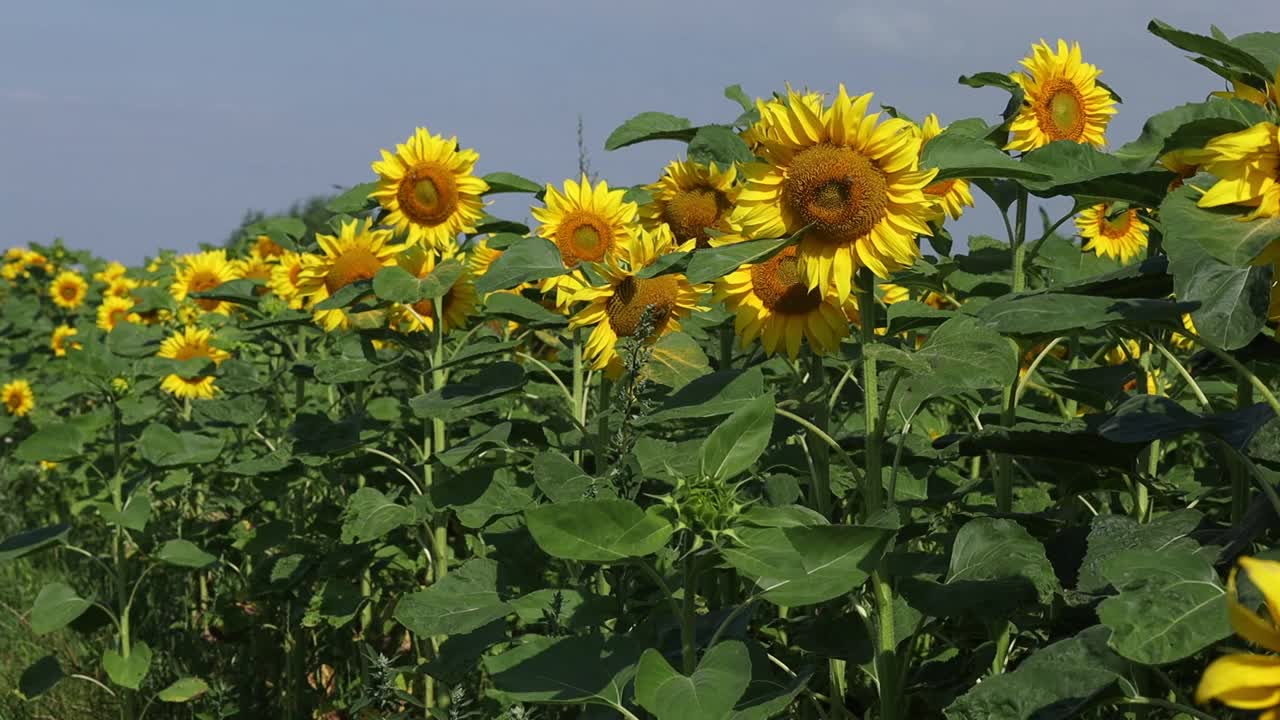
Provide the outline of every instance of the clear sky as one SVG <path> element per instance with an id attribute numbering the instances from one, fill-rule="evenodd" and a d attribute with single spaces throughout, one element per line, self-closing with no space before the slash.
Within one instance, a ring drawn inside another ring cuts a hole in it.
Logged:
<path id="1" fill-rule="evenodd" d="M 576 121 L 583 114 L 592 167 L 614 185 L 652 181 L 682 147 L 669 141 L 604 153 L 603 140 L 616 125 L 639 111 L 659 110 L 687 116 L 696 123 L 731 121 L 739 111 L 720 95 L 724 86 L 738 82 L 751 95 L 766 95 L 786 83 L 831 91 L 839 82 L 917 117 L 936 111 L 945 122 L 969 116 L 996 117 L 1005 103 L 1001 91 L 959 86 L 957 75 L 984 70 L 1011 71 L 1036 39 L 1075 39 L 1125 101 L 1108 134 L 1113 147 L 1136 137 L 1147 116 L 1222 88 L 1216 78 L 1144 30 L 1151 17 L 1204 33 L 1213 22 L 1229 34 L 1280 29 L 1280 5 L 1273 0 L 1097 0 L 998 2 L 991 0 L 679 0 L 445 1 L 221 0 L 217 2 L 46 0 L 5 3 L 0 29 L 0 200 L 5 245 L 64 237 L 69 244 L 133 263 L 160 246 L 188 251 L 201 242 L 220 242 L 249 208 L 277 211 L 300 198 L 374 178 L 368 163 L 422 124 L 480 151 L 479 173 L 505 170 L 556 183 L 576 173 Z M 952 229 L 958 235 L 1002 231 L 998 217 L 981 195 L 980 206 Z M 526 196 L 495 205 L 496 214 L 524 220 Z"/>

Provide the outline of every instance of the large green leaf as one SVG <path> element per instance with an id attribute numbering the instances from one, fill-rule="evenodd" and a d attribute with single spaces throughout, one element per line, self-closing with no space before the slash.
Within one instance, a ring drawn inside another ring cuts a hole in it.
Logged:
<path id="1" fill-rule="evenodd" d="M 678 389 L 707 373 L 709 369 L 709 361 L 700 344 L 688 334 L 683 332 L 671 332 L 661 337 L 652 347 L 649 359 L 640 372 L 640 377 L 647 381 Z"/>
<path id="2" fill-rule="evenodd" d="M 165 563 L 181 567 L 200 569 L 209 567 L 217 562 L 217 558 L 186 539 L 174 539 L 165 542 L 156 555 L 157 559 Z"/>
<path id="3" fill-rule="evenodd" d="M 1199 54 L 1268 81 L 1274 77 L 1274 70 L 1249 52 L 1223 40 L 1181 30 L 1154 18 L 1147 26 L 1148 31 L 1178 48 Z"/>
<path id="4" fill-rule="evenodd" d="M 33 462 L 45 461 L 60 462 L 75 459 L 83 453 L 84 446 L 90 439 L 80 426 L 69 423 L 62 423 L 41 428 L 22 441 L 14 451 L 14 457 L 25 462 Z"/>
<path id="5" fill-rule="evenodd" d="M 947 131 L 936 136 L 925 144 L 920 161 L 921 169 L 938 168 L 937 181 L 960 178 L 1012 178 L 1026 180 L 1048 181 L 1052 177 L 1043 170 L 1018 162 L 993 144 L 983 139 L 956 132 Z"/>
<path id="6" fill-rule="evenodd" d="M 19 679 L 18 690 L 24 698 L 29 700 L 38 697 L 54 687 L 66 675 L 57 659 L 54 655 L 47 655 L 38 660 L 24 670 Z"/>
<path id="7" fill-rule="evenodd" d="M 703 164 L 715 163 L 721 167 L 732 167 L 736 163 L 751 162 L 755 157 L 749 147 L 733 129 L 719 125 L 709 125 L 698 128 L 689 144 L 687 153 L 690 160 Z"/>
<path id="8" fill-rule="evenodd" d="M 598 499 L 565 502 L 545 505 L 526 511 L 525 515 L 529 531 L 539 546 L 550 555 L 565 559 L 604 563 L 616 562 L 651 554 L 663 547 L 674 532 L 674 527 L 660 515 L 646 512 L 630 501 L 619 499 Z"/>
<path id="9" fill-rule="evenodd" d="M 487 315 L 514 321 L 528 327 L 541 328 L 562 327 L 567 324 L 566 318 L 562 315 L 549 310 L 542 305 L 519 295 L 511 293 L 496 292 L 491 294 L 485 299 L 484 308 Z"/>
<path id="10" fill-rule="evenodd" d="M 468 406 L 493 399 L 520 389 L 526 381 L 524 367 L 508 361 L 501 361 L 486 366 L 478 372 L 461 381 L 452 383 L 432 392 L 414 397 L 409 404 L 417 416 L 423 418 L 446 418 Z"/>
<path id="11" fill-rule="evenodd" d="M 688 264 L 687 277 L 690 282 L 697 284 L 717 279 L 733 271 L 743 264 L 751 264 L 763 262 L 798 240 L 801 233 L 798 232 L 787 238 L 753 240 L 695 251 Z"/>
<path id="12" fill-rule="evenodd" d="M 1087 542 L 1087 551 L 1079 571 L 1076 587 L 1080 592 L 1097 593 L 1105 589 L 1110 582 L 1105 572 L 1109 559 L 1129 550 L 1141 550 L 1153 554 L 1159 551 L 1194 551 L 1198 545 L 1187 537 L 1201 522 L 1202 516 L 1198 511 L 1183 509 L 1160 515 L 1148 523 L 1140 523 L 1124 515 L 1098 515 L 1093 518 Z"/>
<path id="13" fill-rule="evenodd" d="M 1247 208 L 1240 207 L 1202 208 L 1197 205 L 1201 189 L 1207 188 L 1211 181 L 1198 179 L 1192 184 L 1188 184 L 1169 194 L 1160 207 L 1164 239 L 1174 266 L 1187 262 L 1189 258 L 1182 258 L 1176 253 L 1191 245 L 1196 245 L 1218 261 L 1236 266 L 1247 266 L 1269 245 L 1280 238 L 1280 218 L 1262 218 L 1250 221 L 1243 221 Z"/>
<path id="14" fill-rule="evenodd" d="M 513 608 L 499 594 L 498 563 L 491 559 L 473 558 L 426 589 L 402 596 L 396 606 L 394 618 L 421 638 L 470 632 L 513 612 Z"/>
<path id="15" fill-rule="evenodd" d="M 799 606 L 819 603 L 842 595 L 862 584 L 875 568 L 886 549 L 893 532 L 882 528 L 862 526 L 833 525 L 821 526 L 774 528 L 742 528 L 735 530 L 741 546 L 724 549 L 725 560 L 745 576 L 753 580 L 763 598 L 780 606 Z"/>
<path id="16" fill-rule="evenodd" d="M 1124 160 L 1132 170 L 1151 167 L 1159 157 L 1170 151 L 1187 148 L 1202 148 L 1210 138 L 1244 129 L 1267 119 L 1266 110 L 1255 103 L 1234 99 L 1211 98 L 1205 102 L 1185 104 L 1157 114 L 1148 119 L 1139 138 L 1117 149 L 1114 154 Z"/>
<path id="17" fill-rule="evenodd" d="M 0 543 L 0 562 L 19 558 L 52 546 L 65 538 L 70 530 L 70 525 L 64 523 L 25 531 L 7 538 Z"/>
<path id="18" fill-rule="evenodd" d="M 171 684 L 159 692 L 156 697 L 163 702 L 176 703 L 184 703 L 197 698 L 209 691 L 209 687 L 206 682 L 201 679 L 193 677 L 183 677 Z"/>
<path id="19" fill-rule="evenodd" d="M 356 214 L 371 208 L 377 203 L 370 197 L 370 193 L 377 189 L 378 181 L 372 181 L 353 186 L 328 202 L 326 206 L 329 211 L 338 214 Z M 299 237 L 303 233 L 299 233 L 294 237 Z"/>
<path id="20" fill-rule="evenodd" d="M 154 422 L 145 428 L 138 442 L 139 451 L 143 459 L 152 464 L 161 467 L 172 467 L 186 465 L 201 465 L 210 463 L 217 459 L 221 453 L 224 445 L 224 438 L 185 432 L 175 432 L 162 423 Z"/>
<path id="21" fill-rule="evenodd" d="M 72 622 L 92 606 L 92 600 L 79 597 L 71 587 L 62 582 L 53 582 L 45 585 L 38 593 L 30 613 L 29 619 L 32 630 L 38 635 L 44 635 L 62 628 Z"/>
<path id="22" fill-rule="evenodd" d="M 105 650 L 102 660 L 103 666 L 113 683 L 132 690 L 137 690 L 150 670 L 153 654 L 151 649 L 144 641 L 137 641 L 132 644 L 129 657 L 124 657 L 114 648 Z"/>
<path id="23" fill-rule="evenodd" d="M 483 276 L 476 280 L 476 291 L 482 296 L 494 291 L 512 288 L 524 283 L 562 275 L 568 271 L 563 263 L 558 247 L 545 239 L 533 237 L 514 243 L 493 262 Z"/>
<path id="24" fill-rule="evenodd" d="M 1143 207 L 1157 207 L 1163 198 L 1174 174 L 1163 169 L 1132 170 L 1121 158 L 1100 151 L 1089 145 L 1066 140 L 1059 140 L 1027 153 L 1022 159 L 1022 164 L 1047 176 L 1049 180 L 1020 180 L 1032 193 L 1044 197 L 1085 195 L 1095 198 L 1130 202 Z"/>
<path id="25" fill-rule="evenodd" d="M 641 658 L 635 680 L 637 702 L 643 707 L 653 713 L 657 720 L 722 720 L 730 716 L 737 702 L 746 690 L 751 678 L 751 660 L 745 645 L 738 641 L 724 641 L 707 651 L 691 675 L 686 676 L 676 671 L 657 649 L 647 649 Z"/>
<path id="26" fill-rule="evenodd" d="M 766 394 L 733 412 L 727 419 L 714 429 L 701 446 L 700 459 L 701 474 L 720 481 L 728 481 L 750 469 L 765 450 L 771 437 L 775 412 L 775 402 L 772 394 Z"/>
<path id="27" fill-rule="evenodd" d="M 921 403 L 931 397 L 951 395 L 970 390 L 999 387 L 1009 384 L 1017 374 L 1018 356 L 1014 345 L 998 333 L 972 317 L 960 315 L 949 319 L 931 333 L 921 349 L 910 355 L 910 361 L 901 365 L 912 375 L 903 385 L 896 399 L 903 414 L 908 417 L 914 414 Z"/>
<path id="28" fill-rule="evenodd" d="M 1002 334 L 1021 336 L 1049 336 L 1096 330 L 1117 325 L 1140 327 L 1156 324 L 1177 325 L 1183 312 L 1189 311 L 1192 306 L 1163 300 L 1110 298 L 1077 294 L 1038 293 L 1006 296 L 982 306 L 975 314 L 979 319 Z"/>
<path id="29" fill-rule="evenodd" d="M 641 112 L 615 129 L 605 141 L 605 150 L 614 150 L 641 142 L 664 139 L 688 142 L 696 135 L 697 129 L 693 127 L 688 119 L 660 112 Z"/>
<path id="30" fill-rule="evenodd" d="M 424 277 L 418 277 L 398 266 L 391 266 L 382 269 L 374 276 L 372 286 L 375 293 L 381 299 L 397 303 L 408 304 L 444 297 L 464 273 L 463 265 L 455 259 L 450 258 L 440 262 Z"/>
<path id="31" fill-rule="evenodd" d="M 380 539 L 396 528 L 413 523 L 416 517 L 413 509 L 396 502 L 397 492 L 389 496 L 376 489 L 369 487 L 362 487 L 350 496 L 344 514 L 340 541 L 344 543 L 368 542 Z"/>
<path id="32" fill-rule="evenodd" d="M 507 172 L 495 172 L 484 175 L 482 179 L 490 186 L 485 194 L 508 193 L 537 193 L 543 190 L 543 186 L 519 175 Z"/>
<path id="33" fill-rule="evenodd" d="M 521 513 L 534 504 L 534 498 L 525 478 L 519 478 L 509 467 L 497 467 L 490 465 L 479 465 L 436 481 L 430 487 L 429 494 L 434 507 L 452 509 L 463 526 L 469 528 L 482 528 L 495 516 Z"/>
<path id="34" fill-rule="evenodd" d="M 749 403 L 764 393 L 763 372 L 756 366 L 746 370 L 725 370 L 705 375 L 689 383 L 664 399 L 656 411 L 637 420 L 638 425 L 656 425 L 684 418 L 707 418 L 729 414 Z"/>
<path id="35" fill-rule="evenodd" d="M 606 640 L 599 633 L 560 638 L 529 637 L 519 645 L 496 656 L 487 657 L 483 663 L 493 685 L 492 693 L 500 699 L 509 701 L 551 703 L 589 703 L 621 706 L 626 688 L 635 672 L 641 651 L 633 639 L 622 635 L 615 635 Z"/>

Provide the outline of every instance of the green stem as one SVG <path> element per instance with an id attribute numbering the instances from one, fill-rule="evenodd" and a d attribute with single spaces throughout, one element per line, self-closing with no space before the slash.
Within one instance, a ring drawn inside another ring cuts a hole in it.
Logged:
<path id="1" fill-rule="evenodd" d="M 1015 294 L 1024 290 L 1026 281 L 1024 268 L 1025 250 L 1024 246 L 1028 200 L 1027 190 L 1019 186 L 1016 199 L 1015 222 L 1011 238 L 1012 272 L 1012 290 Z M 1013 462 L 1011 455 L 1000 454 L 997 458 L 994 488 L 997 512 L 1008 513 L 1012 510 Z M 1006 427 L 1012 427 L 1016 421 L 1016 410 L 1021 382 L 1016 376 L 1010 386 L 1005 388 L 1002 394 L 1001 424 Z"/>
<path id="2" fill-rule="evenodd" d="M 1251 498 L 1251 485 L 1247 474 L 1239 461 L 1233 458 L 1229 474 L 1232 486 L 1231 511 L 1230 517 L 1233 524 L 1241 522 L 1246 514 Z M 1239 410 L 1253 404 L 1253 395 L 1252 388 L 1244 377 L 1239 377 L 1237 382 L 1236 397 L 1236 405 Z"/>
<path id="3" fill-rule="evenodd" d="M 814 492 L 817 511 L 831 521 L 832 495 L 830 487 L 830 462 L 828 446 L 822 442 L 815 442 L 812 447 Z M 814 389 L 814 396 L 818 398 L 813 408 L 813 423 L 828 435 L 829 415 L 826 403 L 819 392 L 825 383 L 826 376 L 822 358 L 815 353 L 811 353 L 810 381 Z"/>
<path id="4" fill-rule="evenodd" d="M 685 557 L 683 563 L 683 593 L 682 612 L 680 618 L 682 646 L 683 675 L 692 675 L 696 668 L 697 663 L 695 625 L 696 621 L 696 591 L 695 584 L 697 572 L 697 559 L 691 551 Z"/>
<path id="5" fill-rule="evenodd" d="M 719 334 L 720 356 L 719 370 L 723 371 L 732 368 L 734 335 L 733 320 L 721 325 Z"/>
<path id="6" fill-rule="evenodd" d="M 585 392 L 584 377 L 584 367 L 580 329 L 574 329 L 572 337 L 572 394 L 570 399 L 572 406 L 572 416 L 582 430 L 585 437 L 585 407 L 584 396 Z M 582 449 L 580 447 L 573 452 L 573 461 L 581 467 L 582 461 Z"/>
<path id="7" fill-rule="evenodd" d="M 1018 187 L 1015 209 L 1014 237 L 1011 245 L 1012 257 L 1012 290 L 1016 293 L 1025 290 L 1025 274 L 1024 270 L 1025 252 L 1025 242 L 1028 206 L 1028 194 L 1026 189 L 1020 186 Z"/>
<path id="8" fill-rule="evenodd" d="M 994 633 L 995 653 L 991 668 L 991 675 L 1003 674 L 1007 665 L 1008 657 L 1013 626 L 1008 620 L 998 622 Z"/>
<path id="9" fill-rule="evenodd" d="M 899 684 L 896 630 L 894 622 L 894 601 L 892 589 L 881 573 L 877 572 L 872 577 L 877 610 L 878 651 L 876 658 L 876 666 L 879 690 L 881 720 L 900 720 L 906 717 L 904 704 L 900 704 L 904 699 Z"/>
<path id="10" fill-rule="evenodd" d="M 879 512 L 883 504 L 882 481 L 882 428 L 879 424 L 878 379 L 877 363 L 874 354 L 868 350 L 877 342 L 878 337 L 875 332 L 877 309 L 875 294 L 876 277 L 870 269 L 863 267 L 858 272 L 858 305 L 861 318 L 861 336 L 863 347 L 862 368 L 864 399 L 864 420 L 866 436 L 865 448 L 864 507 L 864 520 Z"/>
<path id="11" fill-rule="evenodd" d="M 113 555 L 119 619 L 119 650 L 121 657 L 127 660 L 131 656 L 130 597 L 127 560 L 127 535 L 124 528 L 117 526 L 113 538 Z M 131 720 L 135 717 L 134 691 L 122 689 L 120 711 L 122 720 Z M 112 500 L 117 513 L 123 512 L 122 486 L 124 477 L 118 474 L 112 480 Z"/>
<path id="12" fill-rule="evenodd" d="M 604 373 L 599 373 L 598 402 L 596 411 L 597 431 L 595 436 L 593 452 L 594 472 L 598 476 L 604 473 L 607 462 L 606 454 L 609 446 L 608 437 L 609 428 L 608 415 L 610 400 L 609 380 Z"/>

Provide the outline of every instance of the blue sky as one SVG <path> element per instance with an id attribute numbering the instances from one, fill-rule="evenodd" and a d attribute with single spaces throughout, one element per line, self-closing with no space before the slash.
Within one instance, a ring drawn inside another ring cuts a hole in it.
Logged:
<path id="1" fill-rule="evenodd" d="M 1108 134 L 1113 146 L 1136 137 L 1146 116 L 1221 88 L 1217 79 L 1144 30 L 1151 17 L 1204 33 L 1213 22 L 1230 34 L 1280 27 L 1280 7 L 1272 0 L 1180 0 L 1025 2 L 926 0 L 862 1 L 660 0 L 620 3 L 598 0 L 453 2 L 225 0 L 201 3 L 148 0 L 46 0 L 7 6 L 0 31 L 0 212 L 5 217 L 3 245 L 65 237 L 68 244 L 133 263 L 160 246 L 189 251 L 201 242 L 220 242 L 249 207 L 276 211 L 303 197 L 371 179 L 370 162 L 422 124 L 480 151 L 479 173 L 503 170 L 557 183 L 576 172 L 576 121 L 582 113 L 593 168 L 614 185 L 650 182 L 682 146 L 665 142 L 605 153 L 602 141 L 615 126 L 640 110 L 661 110 L 690 117 L 695 123 L 730 121 L 738 109 L 720 95 L 724 86 L 738 82 L 752 96 L 767 94 L 785 83 L 832 91 L 839 82 L 917 116 L 936 111 L 945 122 L 969 116 L 995 117 L 1005 104 L 1000 92 L 957 85 L 961 73 L 1012 70 L 1037 39 L 1075 38 L 1125 101 Z M 957 236 L 1002 230 L 990 202 L 979 196 L 979 207 L 952 229 Z M 505 199 L 493 210 L 514 219 L 527 218 L 523 200 Z"/>

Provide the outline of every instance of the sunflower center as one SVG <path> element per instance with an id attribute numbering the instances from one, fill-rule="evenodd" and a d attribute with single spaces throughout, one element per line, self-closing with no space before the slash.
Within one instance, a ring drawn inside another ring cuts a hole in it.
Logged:
<path id="1" fill-rule="evenodd" d="M 383 266 L 381 261 L 369 249 L 362 247 L 354 247 L 338 255 L 333 261 L 332 266 L 325 277 L 325 284 L 328 292 L 332 294 L 354 282 L 373 278 Z"/>
<path id="2" fill-rule="evenodd" d="M 614 240 L 612 231 L 604 219 L 592 213 L 579 211 L 570 215 L 561 223 L 556 235 L 555 240 L 560 250 L 563 262 L 568 267 L 574 267 L 580 262 L 600 262 L 613 246 Z"/>
<path id="3" fill-rule="evenodd" d="M 21 393 L 17 391 L 13 391 L 8 393 L 5 399 L 6 404 L 9 409 L 15 411 L 22 407 L 24 399 Z"/>
<path id="4" fill-rule="evenodd" d="M 699 249 L 708 246 L 710 237 L 705 228 L 715 226 L 730 205 L 728 199 L 723 193 L 708 187 L 699 187 L 677 193 L 666 204 L 662 214 L 663 219 L 671 228 L 679 242 L 694 238 Z"/>
<path id="5" fill-rule="evenodd" d="M 109 317 L 110 325 L 113 327 L 126 320 L 129 310 L 126 308 L 116 308 L 110 312 Z M 203 303 L 207 301 L 197 301 Z M 216 306 L 216 301 L 214 303 Z"/>
<path id="6" fill-rule="evenodd" d="M 193 293 L 207 292 L 215 289 L 222 284 L 222 279 L 212 272 L 198 270 L 192 274 L 188 282 L 188 292 Z M 195 302 L 204 310 L 211 311 L 219 307 L 219 300 L 206 299 L 196 299 Z"/>
<path id="7" fill-rule="evenodd" d="M 1119 238 L 1125 236 L 1131 228 L 1134 211 L 1130 210 L 1113 217 L 1104 217 L 1100 229 L 1103 235 L 1109 238 Z"/>
<path id="8" fill-rule="evenodd" d="M 289 283 L 292 287 L 297 288 L 299 281 L 299 277 L 302 267 L 301 263 L 295 263 L 289 268 L 288 277 Z"/>
<path id="9" fill-rule="evenodd" d="M 397 193 L 400 209 L 410 220 L 420 224 L 433 226 L 440 224 L 453 215 L 458 206 L 458 193 L 455 179 L 448 169 L 436 163 L 422 163 L 411 168 L 401 180 Z"/>
<path id="10" fill-rule="evenodd" d="M 1040 129 L 1052 140 L 1065 140 L 1079 141 L 1085 130 L 1085 115 L 1083 111 L 1083 99 L 1077 88 L 1067 79 L 1058 78 L 1049 82 L 1043 92 L 1043 99 L 1035 109 Z"/>
<path id="11" fill-rule="evenodd" d="M 74 284 L 63 284 L 60 290 L 61 297 L 66 300 L 72 300 L 76 298 L 78 293 L 78 289 Z"/>
<path id="12" fill-rule="evenodd" d="M 425 299 L 414 303 L 412 306 L 415 312 L 423 318 L 430 319 L 435 319 L 435 308 L 433 300 L 429 299 Z M 453 289 L 451 288 L 442 299 L 441 316 L 446 315 L 452 303 L 452 297 Z"/>
<path id="13" fill-rule="evenodd" d="M 631 337 L 639 330 L 646 308 L 652 306 L 651 315 L 653 323 L 652 336 L 660 334 L 670 319 L 676 305 L 679 288 L 676 276 L 666 275 L 647 279 L 628 276 L 615 286 L 613 295 L 607 299 L 605 309 L 611 327 L 619 337 Z"/>
<path id="14" fill-rule="evenodd" d="M 808 148 L 795 156 L 782 190 L 783 209 L 803 225 L 813 224 L 813 233 L 820 242 L 845 245 L 865 236 L 884 218 L 888 203 L 888 184 L 882 171 L 865 156 L 848 147 L 824 144 Z"/>
<path id="15" fill-rule="evenodd" d="M 823 298 L 819 291 L 809 289 L 800 273 L 794 247 L 789 247 L 768 261 L 752 266 L 751 271 L 753 292 L 765 307 L 773 312 L 788 315 L 802 315 L 813 311 L 821 305 Z"/>

